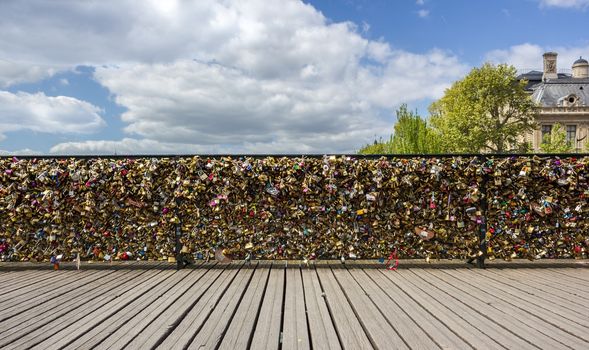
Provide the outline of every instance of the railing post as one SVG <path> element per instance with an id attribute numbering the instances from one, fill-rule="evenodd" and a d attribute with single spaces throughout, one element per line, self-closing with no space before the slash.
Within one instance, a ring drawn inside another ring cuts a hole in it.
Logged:
<path id="1" fill-rule="evenodd" d="M 182 254 L 182 244 L 181 240 L 182 234 L 182 221 L 178 214 L 178 209 L 181 203 L 180 198 L 175 198 L 174 216 L 177 221 L 175 224 L 175 251 L 177 266 L 177 271 L 186 266 L 184 261 L 184 257 Z"/>
<path id="2" fill-rule="evenodd" d="M 482 181 L 480 190 L 481 194 L 481 201 L 480 206 L 481 214 L 481 222 L 479 226 L 479 253 L 477 256 L 477 268 L 485 268 L 485 261 L 487 253 L 487 242 L 486 238 L 487 228 L 488 206 L 487 194 L 487 187 L 489 176 L 486 170 L 486 163 L 488 160 L 485 155 L 480 155 L 481 163 L 481 167 L 484 173 L 482 175 Z"/>
<path id="3" fill-rule="evenodd" d="M 181 252 L 182 246 L 181 241 L 180 239 L 182 234 L 181 229 L 181 225 L 180 223 L 176 223 L 175 232 L 175 250 L 177 266 L 177 270 L 179 270 L 184 267 L 182 254 Z"/>
<path id="4" fill-rule="evenodd" d="M 175 223 L 175 252 L 177 267 L 177 271 L 183 268 L 187 265 L 185 262 L 184 256 L 182 253 L 182 244 L 181 240 L 182 234 L 182 221 L 178 214 L 178 209 L 181 205 L 182 201 L 178 196 L 180 184 L 180 181 L 176 186 L 174 193 L 174 200 L 175 204 L 174 209 L 174 216 L 177 221 Z M 175 165 L 178 171 L 178 160 L 181 158 L 177 156 L 175 159 Z"/>

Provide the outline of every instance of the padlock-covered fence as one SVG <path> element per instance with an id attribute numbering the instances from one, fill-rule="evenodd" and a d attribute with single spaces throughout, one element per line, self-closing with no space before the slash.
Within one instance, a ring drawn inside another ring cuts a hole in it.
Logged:
<path id="1" fill-rule="evenodd" d="M 494 258 L 561 258 L 586 257 L 589 241 L 588 196 L 589 157 L 576 155 L 546 156 L 491 156 L 487 155 L 361 157 L 363 156 L 226 156 L 26 158 L 1 158 L 0 166 L 0 261 L 38 261 L 48 259 L 53 254 L 63 254 L 65 260 L 72 260 L 79 254 L 82 259 L 166 259 L 180 253 L 199 259 L 211 258 L 215 251 L 238 258 L 279 259 L 382 258 L 394 251 L 402 258 L 468 258 L 479 256 Z"/>

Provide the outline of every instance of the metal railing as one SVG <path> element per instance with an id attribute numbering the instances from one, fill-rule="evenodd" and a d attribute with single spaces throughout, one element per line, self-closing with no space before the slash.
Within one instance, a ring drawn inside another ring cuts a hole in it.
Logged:
<path id="1" fill-rule="evenodd" d="M 448 189 L 448 205 L 457 205 L 460 210 L 471 210 L 470 213 L 477 212 L 476 221 L 472 234 L 476 234 L 477 247 L 470 256 L 470 262 L 476 259 L 478 267 L 484 267 L 485 258 L 496 255 L 495 249 L 498 238 L 497 231 L 502 234 L 501 239 L 508 241 L 507 246 L 498 250 L 511 250 L 513 254 L 520 253 L 517 249 L 513 249 L 519 240 L 528 245 L 525 249 L 530 250 L 530 246 L 534 245 L 533 249 L 538 250 L 545 248 L 538 242 L 545 242 L 546 249 L 553 249 L 550 256 L 561 257 L 583 256 L 583 252 L 589 250 L 587 232 L 583 231 L 585 219 L 582 208 L 589 195 L 586 190 L 585 174 L 589 174 L 589 154 L 568 153 L 564 154 L 476 154 L 448 154 L 374 155 L 339 154 L 332 155 L 314 154 L 300 155 L 264 154 L 242 155 L 213 154 L 199 155 L 154 155 L 48 156 L 0 156 L 3 175 L 0 185 L 6 199 L 6 188 L 15 188 L 22 184 L 20 180 L 11 180 L 7 174 L 12 171 L 11 164 L 23 161 L 28 164 L 40 160 L 50 163 L 61 164 L 65 170 L 69 160 L 131 160 L 168 159 L 172 161 L 194 159 L 204 160 L 211 159 L 230 160 L 239 165 L 248 160 L 272 160 L 298 161 L 307 159 L 320 165 L 339 160 L 367 160 L 360 167 L 364 171 L 371 161 L 382 160 L 393 161 L 390 167 L 399 166 L 394 160 L 404 160 L 418 163 L 424 160 L 436 160 L 436 162 L 424 162 L 414 175 L 410 168 L 398 170 L 382 169 L 386 176 L 417 176 L 416 182 L 428 181 L 436 172 L 449 174 L 453 176 L 464 176 L 465 182 L 473 187 L 467 190 L 459 188 L 456 183 L 452 190 Z M 183 246 L 193 238 L 185 236 L 190 233 L 183 229 L 188 222 L 194 222 L 194 218 L 182 212 L 187 205 L 198 206 L 207 215 L 214 215 L 206 203 L 207 197 L 189 200 L 171 187 L 167 189 L 169 198 L 168 205 L 173 206 L 176 222 L 169 221 L 172 213 L 160 214 L 158 219 L 167 222 L 170 232 L 165 233 L 168 241 L 173 245 L 173 249 L 179 269 L 184 262 Z M 442 206 L 445 201 L 433 198 L 432 191 L 441 188 L 440 179 L 433 179 L 431 186 L 425 186 L 426 192 L 420 193 L 410 184 L 389 188 L 381 194 L 390 198 L 400 197 L 409 202 L 419 203 L 427 212 L 428 200 L 431 207 Z M 379 206 L 374 206 L 375 211 L 367 214 L 348 213 L 342 220 L 351 228 L 364 218 L 357 217 L 367 216 L 376 220 L 377 216 L 399 217 L 399 208 L 385 203 Z M 31 218 L 14 216 L 16 207 L 9 210 L 3 207 L 0 211 L 3 221 L 15 232 L 24 227 L 28 229 L 32 228 L 24 223 Z M 500 226 L 510 226 L 506 218 L 515 215 L 520 219 L 528 222 L 545 223 L 550 229 L 535 228 L 530 224 L 509 233 Z M 522 188 L 525 195 L 517 205 L 520 211 L 510 210 L 509 206 L 501 204 L 505 210 L 501 211 L 501 207 L 496 202 L 503 196 L 521 197 Z M 246 184 L 246 191 L 254 191 L 254 200 L 264 200 L 268 195 L 264 187 L 252 180 Z M 405 232 L 390 234 L 381 230 L 371 232 L 377 236 L 396 242 L 403 242 Z M 457 197 L 477 195 L 481 198 L 472 201 L 475 210 L 460 205 L 462 198 L 451 198 L 454 193 Z M 569 238 L 573 235 L 581 235 L 586 241 L 562 244 L 558 240 L 560 236 Z M 422 248 L 427 242 L 418 241 L 413 237 L 408 237 L 411 241 L 406 251 L 407 255 L 414 248 Z M 315 175 L 322 180 L 333 180 L 333 168 L 322 172 L 318 169 Z M 333 199 L 316 195 L 313 200 L 325 200 L 324 209 L 334 209 Z M 57 180 L 55 188 L 51 183 L 41 186 L 44 191 L 65 191 L 66 187 L 60 187 Z M 39 190 L 24 191 L 19 192 L 20 197 L 39 198 Z M 449 238 L 438 238 L 442 241 L 430 246 L 436 249 L 451 246 Z M 187 178 L 194 177 L 198 172 L 203 170 L 206 162 L 198 164 L 198 169 L 186 170 Z M 444 228 L 449 227 L 448 220 L 441 219 L 439 215 L 430 221 Z M 219 189 L 204 179 L 204 184 L 198 183 L 214 192 Z M 405 218 L 409 222 L 414 222 L 417 216 L 413 211 Z M 574 183 L 569 182 L 569 171 L 576 171 Z M 306 198 L 298 196 L 298 204 L 307 206 Z M 341 179 L 336 181 L 336 191 L 344 188 Z M 256 226 L 260 220 L 256 216 L 247 223 Z M 236 250 L 236 256 L 242 256 L 246 252 L 242 247 Z M 232 244 L 243 243 L 240 237 L 236 237 Z M 452 169 L 453 163 L 466 168 Z M 571 252 L 562 252 L 557 249 L 561 246 Z M 187 189 L 194 189 L 196 185 L 190 182 Z M 325 257 L 336 258 L 332 253 L 325 253 Z M 448 178 L 449 182 L 459 182 L 456 178 Z M 142 212 L 142 208 L 132 208 L 134 212 Z M 521 233 L 522 229 L 529 230 L 533 227 L 530 233 Z M 4 231 L 4 242 L 7 241 L 7 231 Z M 565 185 L 560 185 L 559 180 L 567 181 Z M 571 209 L 580 205 L 582 210 Z M 540 251 L 537 255 L 541 257 L 546 256 Z M 278 257 L 265 253 L 259 255 Z M 304 215 L 316 215 L 313 211 Z M 275 248 L 283 243 L 277 243 L 271 249 Z M 407 229 L 411 224 L 401 225 Z M 439 164 L 447 169 L 438 169 Z M 369 247 L 364 244 L 360 242 L 361 247 Z M 555 193 L 546 192 L 551 188 Z M 248 204 L 239 202 L 232 205 Z M 437 212 L 431 208 L 430 214 Z M 112 198 L 115 202 L 121 198 Z M 81 195 L 75 191 L 74 196 Z M 358 210 L 360 204 L 355 202 Z M 505 252 L 500 253 L 506 258 Z M 467 215 L 461 211 L 460 215 Z M 14 219 L 16 224 L 10 223 Z M 76 226 L 75 222 L 69 224 Z"/>

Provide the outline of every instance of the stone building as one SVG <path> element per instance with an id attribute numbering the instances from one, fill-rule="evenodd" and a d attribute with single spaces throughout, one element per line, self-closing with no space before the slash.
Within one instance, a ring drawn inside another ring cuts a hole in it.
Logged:
<path id="1" fill-rule="evenodd" d="M 540 107 L 540 111 L 537 120 L 539 128 L 525 138 L 532 144 L 534 151 L 538 152 L 544 135 L 549 134 L 556 123 L 560 123 L 565 129 L 567 138 L 572 144 L 575 151 L 580 152 L 585 152 L 585 147 L 588 142 L 589 128 L 589 62 L 581 57 L 572 64 L 572 74 L 558 72 L 557 65 L 557 52 L 548 52 L 543 55 L 544 68 L 542 72 L 538 71 L 532 71 L 522 74 L 517 78 L 527 80 L 526 90 L 530 93 L 532 98 Z"/>

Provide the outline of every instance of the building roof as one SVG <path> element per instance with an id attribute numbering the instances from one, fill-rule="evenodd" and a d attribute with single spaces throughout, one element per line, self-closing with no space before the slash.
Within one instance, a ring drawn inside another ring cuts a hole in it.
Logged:
<path id="1" fill-rule="evenodd" d="M 574 95 L 579 99 L 578 106 L 589 106 L 589 79 L 584 79 L 564 78 L 562 79 L 550 80 L 550 81 L 538 84 L 534 87 L 534 91 L 532 95 L 532 99 L 543 107 L 557 107 L 562 106 L 561 101 L 569 96 Z"/>
<path id="2" fill-rule="evenodd" d="M 537 84 L 542 83 L 543 71 L 532 70 L 530 71 L 519 75 L 515 78 L 519 81 L 524 80 L 528 81 L 524 89 L 529 92 L 532 92 L 535 88 Z M 571 75 L 566 73 L 558 73 L 558 80 L 564 79 L 571 78 Z"/>
<path id="3" fill-rule="evenodd" d="M 524 80 L 528 81 L 524 89 L 529 92 L 533 91 L 534 86 L 542 81 L 542 77 L 543 73 L 540 71 L 533 70 L 519 75 L 515 78 L 519 81 Z"/>
<path id="4" fill-rule="evenodd" d="M 589 63 L 589 62 L 581 57 L 573 63 L 573 67 L 577 65 L 588 65 Z"/>

